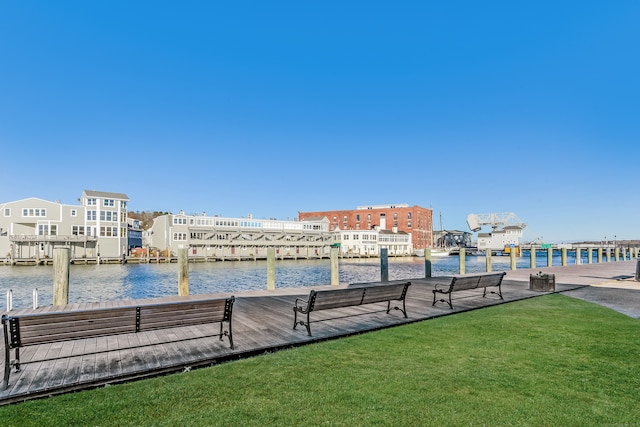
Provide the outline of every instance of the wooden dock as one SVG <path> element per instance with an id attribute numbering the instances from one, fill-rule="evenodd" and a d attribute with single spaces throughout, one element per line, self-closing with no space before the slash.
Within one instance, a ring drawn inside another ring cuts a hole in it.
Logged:
<path id="1" fill-rule="evenodd" d="M 47 396 L 213 365 L 227 361 L 283 349 L 462 312 L 537 296 L 544 293 L 529 290 L 528 275 L 540 269 L 510 271 L 503 282 L 504 302 L 494 295 L 482 298 L 482 290 L 460 291 L 454 298 L 454 310 L 441 302 L 432 307 L 433 295 L 432 290 L 436 283 L 445 283 L 451 278 L 445 277 L 405 279 L 397 282 L 411 281 L 406 303 L 408 318 L 404 318 L 400 312 L 392 310 L 390 314 L 385 313 L 386 304 L 363 306 L 315 313 L 317 318 L 342 316 L 344 317 L 314 324 L 313 337 L 309 337 L 303 326 L 293 330 L 293 307 L 296 298 L 306 298 L 311 289 L 331 288 L 324 286 L 257 291 L 237 293 L 233 316 L 234 350 L 230 349 L 228 343 L 210 335 L 217 333 L 217 325 L 184 327 L 167 330 L 81 340 L 59 344 L 45 344 L 21 349 L 22 370 L 11 374 L 8 388 L 0 391 L 0 404 L 7 404 Z M 612 279 L 635 268 L 635 263 L 625 262 L 542 269 L 548 272 L 558 270 L 563 274 L 556 273 L 556 291 L 566 291 L 583 287 L 608 278 Z M 63 311 L 132 305 L 133 301 L 114 301 L 99 303 L 73 304 L 58 307 L 50 306 L 35 309 L 15 310 L 11 313 Z M 181 300 L 186 297 L 176 297 L 136 300 L 135 303 Z M 229 294 L 195 295 L 185 298 L 221 297 Z M 4 357 L 0 362 L 0 372 L 4 372 Z M 4 343 L 0 343 L 1 349 L 4 355 Z"/>

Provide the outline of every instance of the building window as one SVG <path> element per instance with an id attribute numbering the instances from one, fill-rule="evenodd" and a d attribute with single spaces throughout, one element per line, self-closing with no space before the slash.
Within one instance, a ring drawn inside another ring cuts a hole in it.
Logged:
<path id="1" fill-rule="evenodd" d="M 45 217 L 46 215 L 46 209 L 44 208 L 23 208 L 22 212 L 22 216 L 25 217 Z"/>
<path id="2" fill-rule="evenodd" d="M 77 215 L 77 211 L 76 209 L 72 209 L 71 211 L 71 215 L 72 217 L 76 217 Z"/>
<path id="3" fill-rule="evenodd" d="M 11 209 L 9 208 L 5 208 L 4 211 L 4 216 L 6 217 L 10 217 L 11 215 Z"/>
<path id="4" fill-rule="evenodd" d="M 173 224 L 176 225 L 186 225 L 187 223 L 187 219 L 184 217 L 174 217 L 173 220 Z"/>
<path id="5" fill-rule="evenodd" d="M 407 226 L 409 228 L 413 227 L 412 226 L 412 222 L 410 221 L 408 221 Z"/>
<path id="6" fill-rule="evenodd" d="M 407 214 L 407 219 L 410 220 L 412 219 L 412 214 L 413 213 L 409 212 Z"/>
<path id="7" fill-rule="evenodd" d="M 369 221 L 370 223 L 371 219 L 371 214 L 368 214 L 367 217 L 367 221 Z"/>
<path id="8" fill-rule="evenodd" d="M 84 235 L 85 233 L 85 227 L 83 226 L 78 226 L 74 225 L 73 227 L 72 225 L 72 235 Z M 90 230 L 89 226 L 88 229 Z"/>
<path id="9" fill-rule="evenodd" d="M 86 201 L 86 205 L 89 206 L 95 206 L 96 204 L 96 199 L 94 198 L 87 198 Z"/>
<path id="10" fill-rule="evenodd" d="M 87 213 L 87 220 L 91 221 L 95 221 L 96 219 L 96 211 L 94 210 L 88 210 Z"/>
<path id="11" fill-rule="evenodd" d="M 187 233 L 174 232 L 173 235 L 173 240 L 176 241 L 186 241 L 187 239 Z"/>
<path id="12" fill-rule="evenodd" d="M 115 202 L 114 199 L 104 199 L 103 202 L 103 206 L 107 206 L 111 207 L 115 206 Z"/>
<path id="13" fill-rule="evenodd" d="M 398 218 L 398 213 L 394 213 L 393 218 L 394 216 L 394 220 L 397 220 Z"/>
<path id="14" fill-rule="evenodd" d="M 360 214 L 356 214 L 356 221 L 359 222 L 360 220 Z"/>
<path id="15" fill-rule="evenodd" d="M 117 237 L 118 235 L 118 228 L 116 227 L 100 227 L 100 236 L 103 237 Z"/>
<path id="16" fill-rule="evenodd" d="M 121 209 L 126 210 L 127 208 L 127 202 L 125 201 L 120 201 L 120 207 Z"/>
<path id="17" fill-rule="evenodd" d="M 101 211 L 100 214 L 100 220 L 102 221 L 106 221 L 117 222 L 118 218 L 118 216 L 117 212 L 107 211 Z"/>

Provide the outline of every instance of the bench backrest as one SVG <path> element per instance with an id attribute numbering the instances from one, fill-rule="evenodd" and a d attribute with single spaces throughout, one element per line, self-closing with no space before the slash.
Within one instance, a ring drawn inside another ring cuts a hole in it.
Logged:
<path id="1" fill-rule="evenodd" d="M 361 287 L 311 291 L 307 311 L 315 311 L 373 303 L 394 300 L 399 300 L 404 299 L 410 282 L 405 283 L 377 285 L 366 287 Z"/>
<path id="2" fill-rule="evenodd" d="M 308 311 L 314 311 L 336 308 L 361 304 L 365 288 L 350 288 L 346 289 L 338 289 L 311 291 Z"/>
<path id="3" fill-rule="evenodd" d="M 459 290 L 463 290 L 474 289 L 478 287 L 479 279 L 480 276 L 455 276 L 452 280 L 451 286 L 451 290 L 455 291 Z"/>
<path id="4" fill-rule="evenodd" d="M 170 328 L 172 327 L 187 326 L 211 323 L 227 321 L 231 319 L 232 306 L 234 301 L 233 297 L 229 298 L 195 301 L 186 301 L 173 303 L 163 304 L 146 305 L 138 307 L 140 319 L 138 331 L 145 331 Z"/>
<path id="5" fill-rule="evenodd" d="M 231 316 L 234 297 L 226 298 L 133 306 L 95 309 L 78 311 L 26 314 L 14 316 L 2 316 L 8 333 L 9 349 L 23 346 L 114 335 L 174 327 L 229 321 Z"/>
<path id="6" fill-rule="evenodd" d="M 10 349 L 28 345 L 49 343 L 84 338 L 89 338 L 126 333 L 132 333 L 136 331 L 136 307 L 118 307 L 110 309 L 100 309 L 80 311 L 29 314 L 14 316 L 8 316 L 5 320 L 8 324 L 9 344 Z"/>
<path id="7" fill-rule="evenodd" d="M 372 286 L 367 288 L 363 298 L 362 304 L 381 302 L 393 300 L 401 300 L 405 299 L 408 288 L 412 283 L 408 282 L 406 283 Z"/>
<path id="8" fill-rule="evenodd" d="M 479 280 L 478 287 L 499 286 L 503 279 L 506 274 L 504 271 L 500 273 L 490 274 L 481 275 Z"/>

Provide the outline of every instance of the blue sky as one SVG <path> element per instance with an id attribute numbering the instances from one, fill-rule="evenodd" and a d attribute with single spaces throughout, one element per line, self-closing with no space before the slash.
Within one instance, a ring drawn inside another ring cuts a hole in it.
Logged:
<path id="1" fill-rule="evenodd" d="M 468 213 L 514 212 L 528 224 L 524 238 L 556 242 L 603 238 L 640 239 L 640 147 L 640 3 L 636 1 L 446 1 L 322 1 L 236 1 L 111 1 L 107 2 L 3 0 L 0 5 L 0 202 L 36 197 L 74 204 L 84 189 L 127 193 L 131 209 L 244 216 L 295 218 L 298 212 L 354 208 L 360 205 L 403 203 L 433 208 L 435 227 L 442 212 L 444 227 L 465 230 Z"/>

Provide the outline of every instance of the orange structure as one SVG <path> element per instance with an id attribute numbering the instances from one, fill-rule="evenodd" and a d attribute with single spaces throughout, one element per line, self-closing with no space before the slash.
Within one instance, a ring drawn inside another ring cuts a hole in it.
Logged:
<path id="1" fill-rule="evenodd" d="M 314 212 L 299 212 L 299 220 L 325 216 L 329 221 L 329 232 L 337 229 L 346 230 L 362 230 L 373 229 L 377 227 L 381 230 L 397 230 L 412 234 L 412 240 L 414 249 L 432 248 L 432 235 L 433 231 L 432 220 L 432 210 L 418 206 L 410 206 L 406 204 L 391 205 L 360 206 L 355 209 Z"/>

